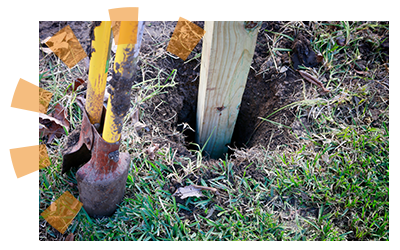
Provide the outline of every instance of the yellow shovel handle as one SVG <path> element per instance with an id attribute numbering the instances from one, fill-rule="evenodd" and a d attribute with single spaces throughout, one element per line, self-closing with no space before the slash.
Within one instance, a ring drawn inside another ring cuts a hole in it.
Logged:
<path id="1" fill-rule="evenodd" d="M 111 21 L 102 21 L 100 25 L 94 28 L 94 40 L 92 40 L 92 49 L 89 72 L 89 79 L 87 91 L 86 103 L 85 108 L 88 114 L 90 122 L 93 124 L 100 123 L 102 114 L 104 94 L 106 85 L 110 47 L 111 25 Z"/>
<path id="2" fill-rule="evenodd" d="M 128 44 L 119 44 L 116 53 L 114 67 L 114 75 L 112 81 L 116 80 L 115 75 L 119 75 L 121 81 L 129 81 L 129 89 L 126 89 L 125 93 L 117 93 L 114 88 L 113 84 L 110 83 L 111 93 L 107 105 L 107 110 L 104 124 L 103 135 L 104 140 L 110 143 L 115 143 L 120 139 L 123 119 L 127 112 L 118 112 L 113 107 L 113 103 L 119 99 L 124 98 L 130 98 L 130 89 L 133 83 L 133 78 L 138 57 L 144 25 L 143 22 L 133 21 L 121 21 L 121 24 L 119 32 L 119 39 L 123 38 L 125 34 L 136 39 L 130 40 Z M 126 100 L 129 105 L 131 100 Z M 123 83 L 115 82 L 116 85 Z"/>

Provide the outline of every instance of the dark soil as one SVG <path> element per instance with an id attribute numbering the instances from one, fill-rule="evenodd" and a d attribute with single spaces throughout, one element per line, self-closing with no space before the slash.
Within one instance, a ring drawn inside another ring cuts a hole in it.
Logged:
<path id="1" fill-rule="evenodd" d="M 310 41 L 304 36 L 301 34 L 299 34 L 294 42 L 292 47 L 293 53 L 292 59 L 293 63 L 293 67 L 294 69 L 298 69 L 300 65 L 307 67 L 314 67 L 318 65 L 317 57 L 315 52 L 311 49 Z"/>
<path id="2" fill-rule="evenodd" d="M 130 107 L 130 99 L 132 86 L 133 82 L 132 75 L 130 71 L 136 67 L 136 63 L 131 67 L 124 62 L 121 66 L 116 62 L 116 71 L 113 71 L 112 78 L 109 83 L 112 87 L 107 89 L 110 95 L 111 105 L 111 109 L 114 116 L 115 127 L 118 128 L 117 134 L 120 134 L 122 130 L 124 118 Z M 137 58 L 134 58 L 134 50 L 130 50 L 127 55 L 128 59 L 127 62 L 137 61 Z M 122 74 L 117 71 L 122 67 L 123 71 Z"/>

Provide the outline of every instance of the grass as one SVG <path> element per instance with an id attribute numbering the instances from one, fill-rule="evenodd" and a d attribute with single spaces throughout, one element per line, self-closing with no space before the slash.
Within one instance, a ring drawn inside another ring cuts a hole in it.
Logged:
<path id="1" fill-rule="evenodd" d="M 307 24 L 300 22 L 287 22 L 280 32 L 269 32 L 271 38 L 270 50 L 291 53 L 279 43 L 293 39 L 295 32 L 305 32 L 311 35 L 313 48 L 323 54 L 325 63 L 316 69 L 319 75 L 327 78 L 324 82 L 331 90 L 330 95 L 318 96 L 313 86 L 304 91 L 304 99 L 280 108 L 262 119 L 289 130 L 295 139 L 291 145 L 281 147 L 273 152 L 260 146 L 234 152 L 235 158 L 226 158 L 212 161 L 202 157 L 200 152 L 195 150 L 193 158 L 180 155 L 167 145 L 160 148 L 153 161 L 143 152 L 149 142 L 140 138 L 126 118 L 122 151 L 130 152 L 132 159 L 132 166 L 128 176 L 125 197 L 116 213 L 109 218 L 97 219 L 90 218 L 82 208 L 64 234 L 60 234 L 39 215 L 39 240 L 63 239 L 70 233 L 74 233 L 76 240 L 88 241 L 93 240 L 179 240 L 183 241 L 240 240 L 316 240 L 331 241 L 354 240 L 389 240 L 389 113 L 388 74 L 384 63 L 379 63 L 385 52 L 379 49 L 378 38 L 388 31 L 388 24 L 372 22 L 343 22 L 331 23 L 311 22 Z M 74 172 L 61 176 L 62 146 L 65 136 L 47 145 L 52 165 L 39 171 L 39 214 L 65 191 L 71 192 L 75 197 L 79 197 Z M 73 69 L 64 73 L 56 73 L 65 70 L 53 55 L 43 65 L 49 72 L 48 76 L 40 75 L 41 84 L 54 95 L 50 109 L 58 102 L 69 108 L 69 117 L 73 128 L 80 120 L 80 112 L 74 102 L 77 93 L 66 94 L 64 89 L 72 80 L 74 75 L 80 75 L 83 70 Z M 176 85 L 175 78 L 176 70 L 166 72 L 158 69 L 154 77 L 135 84 L 134 88 L 139 103 L 146 103 Z M 172 195 L 178 186 L 193 184 L 217 188 L 220 194 L 204 191 L 205 198 L 190 197 L 183 200 Z M 272 115 L 283 110 L 289 110 L 294 113 L 300 129 L 296 130 L 270 120 Z M 154 57 L 148 54 L 141 70 L 155 69 Z M 336 41 L 340 36 L 345 38 L 345 45 L 339 47 Z M 367 74 L 353 74 L 355 67 Z M 360 52 L 360 48 L 368 45 L 371 50 Z M 156 57 L 169 56 L 157 54 Z"/>

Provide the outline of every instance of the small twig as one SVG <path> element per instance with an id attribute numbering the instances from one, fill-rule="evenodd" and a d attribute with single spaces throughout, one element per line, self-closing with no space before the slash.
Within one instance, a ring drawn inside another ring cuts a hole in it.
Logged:
<path id="1" fill-rule="evenodd" d="M 317 86 L 321 87 L 324 92 L 328 93 L 331 91 L 327 89 L 326 89 L 320 81 L 311 75 L 304 71 L 298 70 L 298 71 L 303 78 L 304 78 L 311 83 Z"/>
<path id="2" fill-rule="evenodd" d="M 219 194 L 217 189 L 215 188 L 203 186 L 195 185 L 196 184 L 191 184 L 193 187 L 199 189 L 203 190 L 207 190 L 217 193 L 215 194 Z"/>

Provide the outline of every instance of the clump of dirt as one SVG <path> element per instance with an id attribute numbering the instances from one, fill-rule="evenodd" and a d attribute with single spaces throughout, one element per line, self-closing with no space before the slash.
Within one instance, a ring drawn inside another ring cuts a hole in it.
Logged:
<path id="1" fill-rule="evenodd" d="M 101 25 L 101 21 L 93 21 L 91 25 L 90 26 L 89 36 L 91 41 L 90 40 L 90 44 L 87 47 L 86 52 L 89 59 L 89 60 L 91 59 L 91 55 L 95 50 L 92 46 L 91 42 L 95 40 L 95 38 L 94 31 L 96 27 Z"/>
<path id="2" fill-rule="evenodd" d="M 124 72 L 123 74 L 119 73 L 120 67 L 123 67 L 123 69 L 129 71 L 129 69 L 120 64 L 116 63 L 116 69 L 113 73 L 112 80 L 111 78 L 110 83 L 111 88 L 108 88 L 108 92 L 110 95 L 112 113 L 113 113 L 115 117 L 114 121 L 118 129 L 117 133 L 120 134 L 122 130 L 124 118 L 128 111 L 130 107 L 130 100 L 131 92 L 133 81 L 132 77 L 129 77 L 129 72 Z M 134 52 L 132 49 L 127 56 L 128 58 L 125 63 L 133 61 Z"/>
<path id="3" fill-rule="evenodd" d="M 313 67 L 317 66 L 319 62 L 318 62 L 316 54 L 312 49 L 310 43 L 310 42 L 305 36 L 300 33 L 299 33 L 294 42 L 292 48 L 293 53 L 292 55 L 293 67 L 294 69 L 298 69 L 300 65 L 306 67 Z"/>

